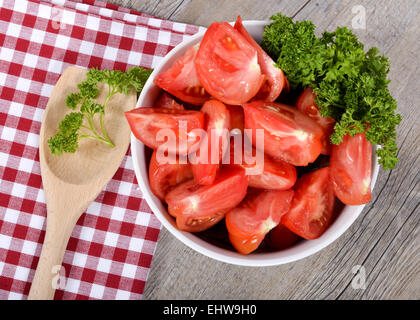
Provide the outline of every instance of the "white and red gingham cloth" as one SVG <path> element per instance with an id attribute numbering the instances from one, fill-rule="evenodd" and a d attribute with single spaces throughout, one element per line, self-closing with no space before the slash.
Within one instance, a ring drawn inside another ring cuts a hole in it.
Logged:
<path id="1" fill-rule="evenodd" d="M 53 0 L 49 2 L 34 0 L 0 0 L 0 299 L 21 299 L 27 296 L 39 258 L 45 233 L 46 204 L 41 181 L 38 147 L 41 121 L 50 93 L 63 70 L 69 65 L 125 70 L 132 66 L 155 67 L 168 52 L 185 38 L 199 31 L 199 27 L 167 21 L 98 1 L 77 1 Z M 161 226 L 159 222 L 151 212 L 138 187 L 133 169 L 129 150 L 115 175 L 77 223 L 69 242 L 63 262 L 66 273 L 66 289 L 56 291 L 55 299 L 140 299 L 142 295 Z"/>

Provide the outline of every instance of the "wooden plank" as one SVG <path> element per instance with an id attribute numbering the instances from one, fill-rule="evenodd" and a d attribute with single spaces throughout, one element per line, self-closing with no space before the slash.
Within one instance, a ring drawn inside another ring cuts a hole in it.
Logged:
<path id="1" fill-rule="evenodd" d="M 229 0 L 219 0 L 215 1 L 199 0 L 162 0 L 144 1 L 122 0 L 113 0 L 108 2 L 137 10 L 149 14 L 163 18 L 197 25 L 207 26 L 216 20 L 225 21 L 234 21 L 239 13 L 244 20 L 250 19 L 255 20 L 263 20 L 267 19 L 274 13 L 281 11 L 285 14 L 293 16 L 311 0 L 296 0 L 292 1 L 282 0 L 266 0 L 257 4 L 256 0 L 237 0 L 233 1 Z"/>
<path id="2" fill-rule="evenodd" d="M 234 21 L 239 14 L 245 20 L 267 20 L 274 13 L 281 11 L 285 14 L 293 16 L 303 7 L 308 3 L 308 0 L 297 0 L 293 1 L 281 0 L 268 0 L 256 2 L 255 0 L 238 1 L 226 0 L 211 1 L 203 0 L 194 0 L 184 7 L 182 11 L 180 10 L 171 18 L 174 20 L 198 25 L 207 26 L 216 21 Z"/>
<path id="3" fill-rule="evenodd" d="M 361 4 L 366 10 L 366 29 L 354 30 L 367 47 L 376 46 L 391 60 L 390 89 L 397 101 L 403 120 L 398 129 L 398 138 L 400 162 L 394 170 L 386 172 L 381 169 L 371 202 L 345 234 L 324 250 L 303 260 L 287 265 L 265 268 L 250 268 L 227 265 L 205 257 L 188 248 L 163 229 L 161 234 L 144 294 L 145 299 L 349 299 L 420 299 L 419 231 L 420 211 L 419 207 L 420 197 L 420 148 L 417 143 L 420 139 L 419 115 L 416 107 L 420 104 L 418 88 L 420 78 L 418 53 L 420 49 L 420 2 L 416 0 L 393 1 L 389 0 L 370 1 L 366 0 L 316 1 L 216 1 L 193 0 L 189 1 L 142 1 L 116 0 L 112 2 L 164 18 L 207 26 L 214 20 L 232 20 L 240 13 L 244 19 L 265 19 L 279 11 L 295 17 L 299 20 L 310 19 L 316 24 L 318 32 L 335 29 L 338 25 L 351 27 L 355 14 L 352 9 Z M 351 270 L 358 265 L 362 265 L 366 273 L 366 289 L 357 289 L 352 285 L 357 275 Z"/>
<path id="4" fill-rule="evenodd" d="M 189 4 L 190 0 L 163 0 L 145 1 L 123 0 L 114 0 L 109 2 L 145 13 L 165 19 L 171 19 L 173 15 L 177 12 L 182 11 L 185 6 Z"/>

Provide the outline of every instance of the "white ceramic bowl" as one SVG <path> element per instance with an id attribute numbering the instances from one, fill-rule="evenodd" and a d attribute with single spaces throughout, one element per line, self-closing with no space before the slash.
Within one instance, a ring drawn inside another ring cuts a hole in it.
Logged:
<path id="1" fill-rule="evenodd" d="M 351 225 L 363 210 L 364 206 L 345 206 L 333 223 L 321 237 L 315 240 L 304 240 L 285 250 L 273 252 L 252 253 L 248 255 L 242 255 L 232 250 L 217 246 L 202 239 L 193 233 L 184 232 L 177 229 L 175 221 L 168 213 L 165 207 L 158 198 L 154 196 L 150 189 L 148 174 L 148 164 L 146 158 L 146 146 L 131 134 L 131 147 L 133 163 L 136 176 L 143 195 L 151 209 L 160 221 L 175 237 L 194 250 L 214 259 L 228 263 L 246 266 L 268 266 L 284 264 L 301 259 L 320 251 L 342 235 Z M 138 100 L 137 107 L 142 107 L 152 106 L 161 90 L 153 82 L 154 78 L 160 73 L 168 69 L 177 58 L 183 55 L 188 48 L 200 42 L 204 33 L 200 32 L 175 47 L 162 61 L 160 65 L 155 68 L 145 85 Z M 244 26 L 256 41 L 261 41 L 264 28 L 269 22 L 265 21 L 244 21 Z M 372 190 L 375 185 L 379 169 L 375 152 L 373 152 Z"/>

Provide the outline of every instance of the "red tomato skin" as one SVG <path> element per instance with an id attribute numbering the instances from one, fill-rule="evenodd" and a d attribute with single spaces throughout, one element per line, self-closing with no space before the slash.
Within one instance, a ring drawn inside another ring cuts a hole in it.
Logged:
<path id="1" fill-rule="evenodd" d="M 235 23 L 234 27 L 248 42 L 250 44 L 256 49 L 258 57 L 258 62 L 261 68 L 262 75 L 265 75 L 268 88 L 264 93 L 260 94 L 261 90 L 257 94 L 258 98 L 264 100 L 268 101 L 273 102 L 277 99 L 282 91 L 285 84 L 285 77 L 282 70 L 276 67 L 275 63 L 272 59 L 260 46 L 251 36 L 243 25 L 241 17 L 238 15 L 237 19 Z"/>
<path id="2" fill-rule="evenodd" d="M 202 87 L 196 72 L 195 62 L 197 50 L 197 46 L 193 46 L 186 51 L 185 55 L 177 59 L 169 69 L 156 76 L 154 83 L 159 87 L 185 102 L 195 105 L 201 105 L 210 98 L 209 94 Z"/>
<path id="3" fill-rule="evenodd" d="M 310 173 L 304 174 L 297 182 L 294 188 L 295 194 L 289 212 L 281 218 L 281 223 L 294 233 L 303 238 L 310 240 L 318 238 L 324 233 L 331 223 L 333 218 L 335 197 L 333 189 L 329 179 L 330 168 L 326 167 Z"/>
<path id="4" fill-rule="evenodd" d="M 250 192 L 241 204 L 227 213 L 225 219 L 226 225 L 232 244 L 238 252 L 245 254 L 249 253 L 256 249 L 269 231 L 279 224 L 281 217 L 288 212 L 294 193 L 292 189 L 285 191 L 258 191 Z"/>
<path id="5" fill-rule="evenodd" d="M 149 181 L 151 190 L 155 196 L 159 198 L 162 201 L 164 201 L 165 196 L 171 188 L 183 182 L 192 178 L 193 176 L 191 167 L 188 163 L 184 164 L 177 159 L 175 159 L 177 163 L 173 163 L 160 164 L 157 160 L 157 154 L 156 149 L 152 155 L 149 165 Z"/>
<path id="6" fill-rule="evenodd" d="M 297 100 L 296 107 L 301 111 L 310 117 L 319 124 L 322 128 L 324 132 L 324 136 L 322 140 L 323 147 L 321 153 L 327 155 L 329 155 L 331 152 L 332 145 L 329 138 L 334 131 L 335 120 L 331 117 L 325 117 L 321 116 L 319 109 L 315 101 L 316 96 L 315 95 L 310 87 L 307 87 L 302 93 Z"/>
<path id="7" fill-rule="evenodd" d="M 201 111 L 205 116 L 207 139 L 208 137 L 207 150 L 207 158 L 203 157 L 202 161 L 203 163 L 191 164 L 195 181 L 199 184 L 206 185 L 212 184 L 216 178 L 216 172 L 219 167 L 219 163 L 223 156 L 229 146 L 228 142 L 229 140 L 230 118 L 229 112 L 225 105 L 221 102 L 216 100 L 207 100 L 201 109 Z M 218 143 L 219 152 L 218 163 L 213 163 L 211 156 L 212 148 Z M 212 131 L 218 129 L 224 130 L 220 132 L 218 131 L 214 133 L 215 140 L 213 140 Z M 197 151 L 197 156 L 200 157 L 200 150 Z"/>
<path id="8" fill-rule="evenodd" d="M 195 62 L 198 77 L 202 85 L 210 95 L 226 104 L 237 105 L 245 103 L 257 94 L 264 80 L 258 61 L 258 56 L 256 51 L 239 32 L 226 22 L 219 23 L 214 21 L 209 27 L 204 35 L 199 48 Z"/>
<path id="9" fill-rule="evenodd" d="M 156 101 L 154 105 L 155 108 L 162 108 L 180 110 L 184 110 L 184 107 L 180 104 L 175 101 L 168 93 L 164 92 L 162 92 L 162 93 Z"/>
<path id="10" fill-rule="evenodd" d="M 197 137 L 196 141 L 186 141 L 179 137 L 180 128 L 179 127 L 180 121 L 186 121 L 186 137 L 195 129 L 203 129 L 204 125 L 204 114 L 198 111 L 184 110 L 179 110 L 160 108 L 141 107 L 124 113 L 130 126 L 130 128 L 135 137 L 149 147 L 149 148 L 156 149 L 165 142 L 156 141 L 157 133 L 162 129 L 169 129 L 173 131 L 177 140 L 175 145 L 168 147 L 168 153 L 175 154 L 185 155 L 192 151 L 192 146 L 194 146 L 199 139 L 199 137 Z"/>
<path id="11" fill-rule="evenodd" d="M 273 229 L 270 232 L 266 237 L 268 245 L 273 248 L 283 250 L 281 249 L 286 249 L 290 247 L 297 242 L 300 238 L 294 233 L 280 223 Z"/>
<path id="12" fill-rule="evenodd" d="M 255 129 L 264 129 L 264 152 L 275 159 L 280 159 L 295 166 L 306 166 L 310 163 L 314 162 L 321 152 L 323 133 L 322 129 L 316 122 L 300 111 L 295 108 L 283 104 L 273 103 L 262 101 L 255 101 L 244 105 L 245 119 L 245 129 L 251 129 L 252 134 L 250 138 L 254 146 L 258 147 L 256 143 Z"/>
<path id="13" fill-rule="evenodd" d="M 335 194 L 344 204 L 351 205 L 360 205 L 365 204 L 371 201 L 372 156 L 372 145 L 366 138 L 364 133 L 359 133 L 353 137 L 346 135 L 343 139 L 342 143 L 338 145 L 333 145 L 330 160 L 330 177 Z"/>
<path id="14" fill-rule="evenodd" d="M 248 186 L 248 182 L 243 169 L 231 166 L 227 166 L 220 169 L 213 184 L 207 186 L 198 184 L 192 179 L 177 186 L 168 193 L 165 198 L 168 205 L 168 210 L 171 215 L 178 218 L 182 216 L 184 220 L 189 218 L 198 219 L 205 219 L 225 212 L 240 203 L 246 195 Z"/>

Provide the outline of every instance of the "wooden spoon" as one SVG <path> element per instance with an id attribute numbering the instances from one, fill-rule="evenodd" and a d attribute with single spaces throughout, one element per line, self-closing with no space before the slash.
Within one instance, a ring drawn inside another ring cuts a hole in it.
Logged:
<path id="1" fill-rule="evenodd" d="M 40 133 L 40 166 L 47 207 L 47 218 L 45 239 L 37 268 L 29 294 L 28 299 L 53 299 L 56 285 L 57 271 L 60 267 L 69 238 L 76 223 L 82 214 L 101 191 L 117 170 L 128 148 L 130 139 L 130 130 L 123 112 L 135 108 L 137 96 L 134 90 L 128 96 L 121 94 L 114 95 L 106 106 L 104 124 L 108 135 L 115 145 L 114 149 L 101 142 L 88 138 L 79 140 L 79 148 L 74 154 L 52 155 L 47 144 L 48 139 L 57 132 L 59 123 L 70 110 L 65 104 L 65 98 L 69 93 L 77 91 L 77 84 L 85 79 L 87 71 L 76 67 L 68 67 L 61 76 L 54 89 L 48 102 L 44 115 Z M 104 84 L 99 84 L 100 93 L 98 99 L 99 103 L 103 103 L 108 92 L 108 87 Z"/>

